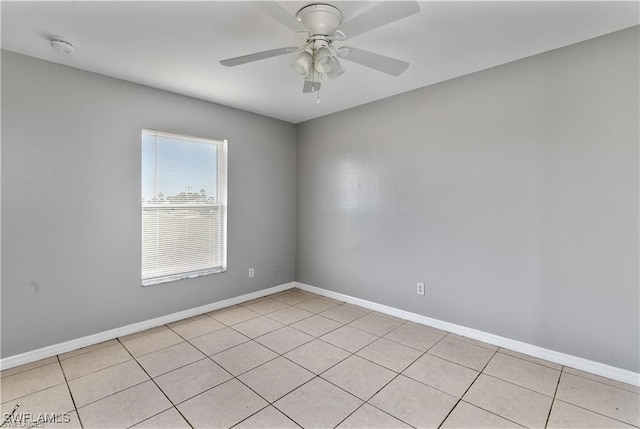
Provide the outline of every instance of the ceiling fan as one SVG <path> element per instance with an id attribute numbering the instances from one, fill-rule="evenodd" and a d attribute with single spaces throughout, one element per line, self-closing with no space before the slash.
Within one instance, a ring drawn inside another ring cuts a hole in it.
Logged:
<path id="1" fill-rule="evenodd" d="M 255 4 L 263 11 L 305 39 L 302 47 L 285 47 L 232 58 L 220 61 L 223 66 L 232 67 L 281 55 L 298 52 L 292 64 L 293 68 L 304 78 L 303 93 L 319 91 L 323 80 L 335 78 L 345 73 L 338 58 L 354 62 L 393 76 L 398 76 L 408 68 L 409 63 L 368 51 L 348 46 L 334 46 L 334 42 L 340 42 L 419 12 L 420 8 L 416 0 L 406 1 L 394 1 L 389 0 L 381 2 L 359 15 L 343 23 L 343 14 L 337 7 L 324 3 L 312 3 L 300 9 L 295 17 L 275 1 L 260 1 Z"/>

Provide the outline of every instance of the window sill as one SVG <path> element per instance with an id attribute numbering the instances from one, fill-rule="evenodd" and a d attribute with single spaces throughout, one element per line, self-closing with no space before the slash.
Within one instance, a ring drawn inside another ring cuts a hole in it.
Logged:
<path id="1" fill-rule="evenodd" d="M 141 280 L 141 285 L 144 287 L 164 283 L 193 278 L 214 274 L 222 273 L 226 272 L 226 267 L 219 267 L 210 269 L 178 274 L 156 277 Z"/>

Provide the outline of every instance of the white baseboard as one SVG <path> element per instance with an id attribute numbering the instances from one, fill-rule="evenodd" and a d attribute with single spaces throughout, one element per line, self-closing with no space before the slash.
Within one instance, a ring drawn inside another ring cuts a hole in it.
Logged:
<path id="1" fill-rule="evenodd" d="M 497 346 L 502 347 L 562 365 L 574 368 L 636 386 L 640 386 L 640 374 L 601 363 L 555 351 L 478 330 L 432 318 L 361 299 L 298 282 L 294 282 L 296 288 L 349 303 L 414 322 L 450 332 Z"/>
<path id="2" fill-rule="evenodd" d="M 262 290 L 197 307 L 121 327 L 42 348 L 16 355 L 0 359 L 0 369 L 4 370 L 21 365 L 99 343 L 173 322 L 248 301 L 295 287 L 295 282 L 290 282 Z"/>
<path id="3" fill-rule="evenodd" d="M 370 301 L 357 298 L 298 282 L 290 282 L 262 290 L 159 317 L 72 340 L 16 355 L 0 359 L 0 369 L 4 370 L 102 342 L 212 311 L 241 303 L 296 287 L 303 290 L 356 305 L 390 315 L 502 347 L 552 362 L 577 369 L 640 387 L 640 374 L 601 363 L 555 351 L 478 330 L 428 317 Z"/>

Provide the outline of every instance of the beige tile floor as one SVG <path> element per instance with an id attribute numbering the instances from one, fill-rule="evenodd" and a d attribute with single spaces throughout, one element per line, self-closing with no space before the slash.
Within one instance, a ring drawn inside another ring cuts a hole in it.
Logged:
<path id="1" fill-rule="evenodd" d="M 2 414 L 9 413 L 20 402 L 19 413 L 68 415 L 68 422 L 44 425 L 53 428 L 231 428 L 439 428 L 611 428 L 639 426 L 639 388 L 442 331 L 294 289 L 1 372 Z"/>

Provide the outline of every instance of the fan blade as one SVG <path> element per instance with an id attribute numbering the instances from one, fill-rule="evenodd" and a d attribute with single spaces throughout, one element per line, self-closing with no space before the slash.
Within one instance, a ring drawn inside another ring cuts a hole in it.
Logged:
<path id="1" fill-rule="evenodd" d="M 305 81 L 303 87 L 303 93 L 310 93 L 319 91 L 321 86 L 320 82 Z"/>
<path id="2" fill-rule="evenodd" d="M 365 66 L 393 76 L 397 76 L 401 74 L 409 67 L 409 63 L 374 53 L 356 48 L 344 46 L 338 49 L 338 55 L 342 58 Z"/>
<path id="3" fill-rule="evenodd" d="M 259 9 L 273 18 L 294 32 L 305 31 L 304 26 L 292 15 L 276 1 L 258 1 L 254 3 Z"/>
<path id="4" fill-rule="evenodd" d="M 420 10 L 419 4 L 415 0 L 409 1 L 393 1 L 387 0 L 379 3 L 375 6 L 341 25 L 339 29 L 347 38 L 353 37 L 409 16 L 419 12 Z"/>
<path id="5" fill-rule="evenodd" d="M 232 67 L 247 63 L 261 60 L 276 56 L 282 55 L 294 52 L 299 49 L 296 47 L 285 47 L 261 52 L 237 57 L 220 61 L 220 65 L 221 64 L 228 67 Z"/>

